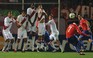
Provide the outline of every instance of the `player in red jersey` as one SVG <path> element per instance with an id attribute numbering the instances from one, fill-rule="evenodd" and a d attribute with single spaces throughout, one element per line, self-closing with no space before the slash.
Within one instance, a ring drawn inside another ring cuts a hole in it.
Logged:
<path id="1" fill-rule="evenodd" d="M 79 44 L 78 40 L 75 35 L 78 33 L 78 34 L 82 35 L 87 36 L 87 34 L 82 33 L 80 29 L 79 28 L 76 23 L 73 23 L 69 25 L 66 31 L 66 38 L 68 42 L 72 44 L 78 53 L 82 54 L 84 53 L 80 52 L 80 46 L 77 44 Z"/>
<path id="2" fill-rule="evenodd" d="M 80 35 L 78 39 L 81 44 L 81 45 L 83 48 L 84 49 L 86 48 L 84 46 L 83 39 L 89 40 L 87 41 L 92 42 L 93 41 L 92 38 L 92 34 L 89 26 L 89 22 L 85 19 L 81 17 L 83 16 L 78 15 L 78 18 L 80 22 L 79 23 L 79 27 L 81 28 L 82 32 L 82 33 L 87 34 L 90 36 L 86 36 Z"/>

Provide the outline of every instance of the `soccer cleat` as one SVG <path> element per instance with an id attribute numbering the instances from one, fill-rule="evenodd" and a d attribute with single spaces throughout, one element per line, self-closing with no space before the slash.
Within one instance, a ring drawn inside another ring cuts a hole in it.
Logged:
<path id="1" fill-rule="evenodd" d="M 84 52 L 80 52 L 80 55 L 85 55 Z"/>
<path id="2" fill-rule="evenodd" d="M 56 52 L 58 50 L 55 49 L 51 52 Z"/>
<path id="3" fill-rule="evenodd" d="M 7 51 L 4 51 L 2 50 L 3 53 Z"/>
<path id="4" fill-rule="evenodd" d="M 80 53 L 80 55 L 86 55 L 84 53 Z"/>
<path id="5" fill-rule="evenodd" d="M 15 50 L 14 48 L 14 52 L 17 52 L 16 48 Z"/>
<path id="6" fill-rule="evenodd" d="M 37 48 L 37 52 L 41 52 L 38 50 Z"/>
<path id="7" fill-rule="evenodd" d="M 34 48 L 32 48 L 32 51 L 34 51 Z"/>

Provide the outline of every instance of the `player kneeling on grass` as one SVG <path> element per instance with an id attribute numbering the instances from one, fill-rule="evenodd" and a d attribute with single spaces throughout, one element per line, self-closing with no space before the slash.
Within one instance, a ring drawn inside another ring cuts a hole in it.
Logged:
<path id="1" fill-rule="evenodd" d="M 70 24 L 66 30 L 66 36 L 67 42 L 71 43 L 74 47 L 77 52 L 81 54 L 79 55 L 84 55 L 84 54 L 81 50 L 80 52 L 81 48 L 80 45 L 78 44 L 80 44 L 78 40 L 75 35 L 77 34 L 75 33 L 81 34 L 79 35 L 89 36 L 86 34 L 82 33 L 78 26 L 77 27 L 76 23 L 71 23 L 73 24 Z"/>
<path id="2" fill-rule="evenodd" d="M 14 43 L 14 37 L 13 37 L 11 32 L 10 31 L 13 21 L 14 23 L 15 21 L 12 17 L 12 12 L 10 11 L 9 10 L 8 15 L 9 16 L 5 17 L 4 21 L 3 32 L 2 30 L 5 41 L 5 44 L 2 50 L 4 53 L 4 51 L 8 51 L 10 47 L 11 46 L 9 45 Z"/>
<path id="3" fill-rule="evenodd" d="M 27 42 L 27 33 L 26 29 L 27 25 L 27 19 L 26 14 L 24 10 L 22 10 L 22 13 L 17 17 L 17 21 L 18 31 L 18 37 L 16 45 L 15 51 L 17 51 L 17 47 L 19 44 L 21 39 L 24 39 L 24 43 L 22 51 L 24 52 L 26 50 Z"/>
<path id="4" fill-rule="evenodd" d="M 51 33 L 49 37 L 50 37 L 50 44 L 53 48 L 54 50 L 53 51 L 54 53 L 57 49 L 58 50 L 55 46 L 55 42 L 56 44 L 57 42 L 58 48 L 59 46 L 62 51 L 62 46 L 61 46 L 58 38 L 59 32 L 57 29 L 55 22 L 53 18 L 53 15 L 49 15 L 49 19 L 48 23 L 45 24 L 48 25 L 49 25 L 51 30 Z"/>

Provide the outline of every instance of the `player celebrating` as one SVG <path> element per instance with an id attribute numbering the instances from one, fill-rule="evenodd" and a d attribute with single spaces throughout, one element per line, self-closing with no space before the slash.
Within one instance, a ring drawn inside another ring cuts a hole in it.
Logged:
<path id="1" fill-rule="evenodd" d="M 11 33 L 10 30 L 13 22 L 15 22 L 15 21 L 12 17 L 12 12 L 10 11 L 9 10 L 8 15 L 9 16 L 5 17 L 4 22 L 3 32 L 2 30 L 5 41 L 5 44 L 2 50 L 4 53 L 4 51 L 8 51 L 9 49 L 10 44 L 11 40 L 13 45 L 14 39 L 14 38 Z"/>
<path id="2" fill-rule="evenodd" d="M 34 45 L 35 41 L 36 29 L 36 24 L 37 12 L 35 9 L 34 4 L 31 4 L 31 8 L 30 6 L 27 10 L 28 22 L 28 26 L 30 30 L 29 31 L 31 36 L 32 34 L 32 39 L 31 41 L 32 45 L 31 43 L 32 51 L 34 51 Z"/>
<path id="3" fill-rule="evenodd" d="M 22 12 L 17 18 L 17 22 L 18 30 L 18 37 L 16 45 L 15 51 L 17 51 L 17 46 L 18 46 L 21 39 L 24 39 L 24 43 L 22 51 L 24 52 L 26 48 L 27 42 L 27 30 L 26 32 L 27 23 L 28 19 L 27 21 L 27 17 L 25 17 L 26 15 L 25 11 L 23 9 Z"/>
<path id="4" fill-rule="evenodd" d="M 58 37 L 59 33 L 59 31 L 58 31 L 55 23 L 53 17 L 53 15 L 49 15 L 49 19 L 48 23 L 45 24 L 48 25 L 49 25 L 51 30 L 50 41 L 52 42 L 50 42 L 52 47 L 55 49 L 53 51 L 55 52 L 57 49 L 54 44 L 55 42 L 59 45 L 58 46 L 60 45 Z M 62 49 L 61 45 L 60 48 Z"/>
<path id="5" fill-rule="evenodd" d="M 82 33 L 78 26 L 77 27 L 76 23 L 72 23 L 74 24 L 70 24 L 67 29 L 66 32 L 66 37 L 67 41 L 73 45 L 75 47 L 76 51 L 82 55 L 83 55 L 85 54 L 79 51 L 81 50 L 78 40 L 75 35 L 76 35 L 76 33 L 86 36 L 88 36 L 86 34 Z"/>

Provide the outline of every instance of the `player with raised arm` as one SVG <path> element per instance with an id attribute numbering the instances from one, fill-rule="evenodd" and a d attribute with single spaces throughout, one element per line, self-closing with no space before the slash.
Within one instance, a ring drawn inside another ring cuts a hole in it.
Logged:
<path id="1" fill-rule="evenodd" d="M 35 47 L 34 49 L 35 38 L 37 29 L 36 28 L 36 22 L 37 16 L 37 12 L 35 8 L 34 4 L 30 4 L 32 5 L 28 8 L 27 9 L 28 22 L 28 27 L 29 31 L 28 31 L 30 36 L 32 36 L 31 45 L 32 51 L 34 51 Z"/>
<path id="2" fill-rule="evenodd" d="M 49 19 L 48 23 L 45 24 L 50 26 L 51 33 L 50 36 L 50 43 L 53 48 L 54 48 L 53 52 L 54 52 L 58 49 L 55 47 L 55 41 L 60 48 L 62 51 L 62 46 L 60 44 L 58 36 L 59 36 L 59 31 L 57 29 L 56 24 L 54 20 L 53 15 L 49 15 Z"/>

